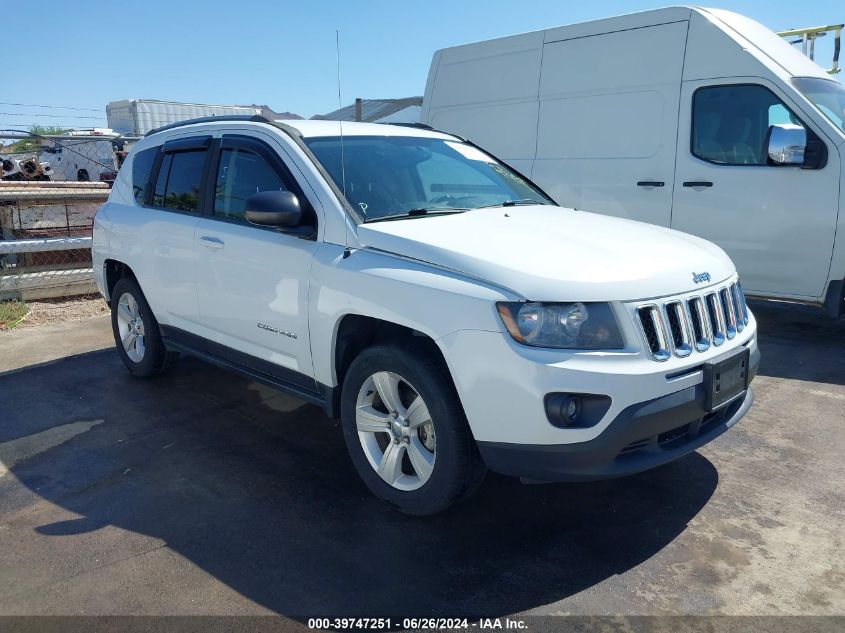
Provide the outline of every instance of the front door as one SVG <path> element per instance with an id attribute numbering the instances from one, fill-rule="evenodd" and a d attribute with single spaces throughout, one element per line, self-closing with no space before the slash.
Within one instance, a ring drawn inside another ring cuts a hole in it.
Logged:
<path id="1" fill-rule="evenodd" d="M 748 83 L 709 80 L 683 82 L 671 227 L 713 241 L 724 249 L 736 265 L 746 291 L 751 294 L 816 299 L 824 295 L 832 254 L 838 202 L 839 155 L 836 147 L 794 113 L 800 112 L 773 84 L 758 79 Z M 769 125 L 797 123 L 826 143 L 828 152 L 827 164 L 818 169 L 805 169 L 799 166 L 774 166 L 768 159 L 766 142 Z"/>
<path id="2" fill-rule="evenodd" d="M 244 205 L 248 196 L 262 191 L 277 190 L 293 191 L 307 210 L 308 204 L 280 155 L 284 150 L 273 138 L 243 133 L 223 136 L 215 152 L 210 177 L 215 179 L 208 214 L 201 219 L 197 228 L 198 276 L 198 303 L 203 336 L 236 351 L 272 364 L 272 372 L 294 380 L 314 375 L 311 363 L 307 308 L 310 269 L 317 242 L 281 232 L 277 229 L 252 225 L 244 220 Z M 304 380 L 304 386 L 314 387 L 313 381 Z M 297 372 L 297 376 L 289 375 L 282 368 Z M 307 222 L 314 222 L 308 213 Z"/>

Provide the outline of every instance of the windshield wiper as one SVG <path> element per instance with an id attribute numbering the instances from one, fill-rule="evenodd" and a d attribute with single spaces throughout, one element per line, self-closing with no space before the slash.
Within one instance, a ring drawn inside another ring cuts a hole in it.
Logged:
<path id="1" fill-rule="evenodd" d="M 548 205 L 549 203 L 544 201 L 533 199 L 515 199 L 513 200 L 507 200 L 503 202 L 482 206 L 477 208 L 509 207 L 524 205 Z"/>
<path id="2" fill-rule="evenodd" d="M 409 218 L 423 216 L 427 216 L 446 215 L 454 213 L 462 213 L 471 209 L 465 208 L 450 207 L 452 208 L 416 208 L 402 213 L 383 216 L 371 219 L 365 220 L 364 223 L 371 223 Z"/>

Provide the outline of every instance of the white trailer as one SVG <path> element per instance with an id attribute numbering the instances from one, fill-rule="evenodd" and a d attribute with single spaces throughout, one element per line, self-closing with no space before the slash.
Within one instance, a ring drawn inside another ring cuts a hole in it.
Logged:
<path id="1" fill-rule="evenodd" d="M 154 129 L 170 124 L 186 120 L 203 117 L 233 115 L 260 115 L 262 110 L 253 107 L 183 103 L 153 100 L 128 99 L 108 103 L 106 107 L 107 118 L 109 127 L 121 134 L 133 136 L 142 136 Z"/>

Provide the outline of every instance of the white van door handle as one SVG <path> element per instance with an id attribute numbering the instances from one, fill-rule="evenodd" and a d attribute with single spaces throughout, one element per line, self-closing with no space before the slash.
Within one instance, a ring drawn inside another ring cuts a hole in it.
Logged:
<path id="1" fill-rule="evenodd" d="M 665 183 L 662 181 L 638 181 L 636 186 L 643 187 L 664 187 Z"/>
<path id="2" fill-rule="evenodd" d="M 224 248 L 224 242 L 220 239 L 215 237 L 207 236 L 201 236 L 201 240 L 204 247 L 214 250 L 218 250 Z"/>

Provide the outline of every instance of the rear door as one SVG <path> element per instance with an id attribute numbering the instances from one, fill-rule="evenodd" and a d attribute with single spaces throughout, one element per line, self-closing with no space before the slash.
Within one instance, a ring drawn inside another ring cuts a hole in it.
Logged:
<path id="1" fill-rule="evenodd" d="M 131 220 L 140 223 L 141 243 L 131 247 L 139 249 L 138 257 L 142 264 L 137 277 L 158 321 L 187 331 L 195 328 L 198 312 L 196 286 L 196 265 L 195 232 L 202 209 L 204 176 L 211 136 L 194 136 L 168 140 L 155 157 L 149 191 L 135 194 L 143 196 L 142 203 L 145 208 L 143 213 L 133 214 Z M 153 149 L 139 153 L 134 160 L 146 152 L 145 159 L 149 159 Z"/>
<path id="2" fill-rule="evenodd" d="M 267 190 L 287 190 L 297 194 L 305 211 L 305 223 L 316 225 L 315 215 L 287 164 L 285 148 L 275 139 L 258 131 L 224 135 L 215 146 L 210 175 L 208 214 L 200 220 L 197 231 L 198 272 L 197 279 L 200 320 L 204 337 L 249 357 L 233 359 L 251 366 L 256 358 L 267 363 L 254 368 L 312 389 L 315 382 L 302 376 L 314 376 L 311 363 L 307 308 L 311 264 L 317 241 L 284 233 L 274 228 L 252 225 L 244 219 L 244 204 L 250 195 Z"/>
<path id="3" fill-rule="evenodd" d="M 679 96 L 688 21 L 678 21 L 664 24 L 545 43 L 543 49 L 536 159 L 531 174 L 533 179 L 560 203 L 580 209 L 668 226 L 670 221 Z"/>
<path id="4" fill-rule="evenodd" d="M 747 292 L 760 295 L 815 299 L 824 293 L 832 255 L 838 207 L 840 159 L 835 145 L 821 138 L 821 132 L 806 123 L 793 103 L 773 84 L 761 79 L 684 81 L 671 228 L 711 240 L 723 248 L 735 263 Z M 805 169 L 799 166 L 775 166 L 768 162 L 766 134 L 771 124 L 795 123 L 803 126 L 827 146 L 827 164 L 818 169 Z"/>

